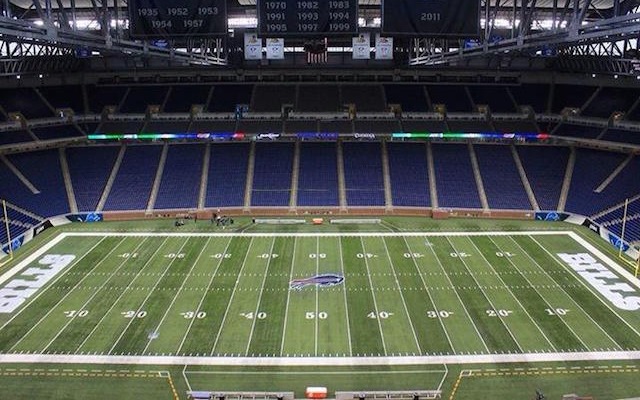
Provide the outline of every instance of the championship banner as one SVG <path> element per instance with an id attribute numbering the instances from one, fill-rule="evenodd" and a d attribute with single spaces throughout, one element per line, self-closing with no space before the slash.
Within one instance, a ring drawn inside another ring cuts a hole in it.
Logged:
<path id="1" fill-rule="evenodd" d="M 257 37 L 257 33 L 244 33 L 244 46 L 245 60 L 261 60 L 262 56 L 262 39 Z"/>
<path id="2" fill-rule="evenodd" d="M 376 34 L 376 42 L 375 49 L 376 47 L 375 58 L 377 60 L 393 60 L 393 37 L 383 37 L 379 34 Z"/>
<path id="3" fill-rule="evenodd" d="M 266 49 L 267 59 L 280 60 L 284 59 L 284 38 L 267 38 Z"/>
<path id="4" fill-rule="evenodd" d="M 370 45 L 370 33 L 362 33 L 357 36 L 352 38 L 353 59 L 366 59 L 366 60 L 370 59 L 371 46 Z"/>

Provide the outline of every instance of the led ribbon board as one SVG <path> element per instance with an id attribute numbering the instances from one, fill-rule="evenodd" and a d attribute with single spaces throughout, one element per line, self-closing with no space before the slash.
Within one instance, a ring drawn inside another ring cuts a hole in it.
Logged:
<path id="1" fill-rule="evenodd" d="M 130 30 L 131 37 L 148 38 L 159 38 L 189 36 L 200 36 L 223 35 L 227 34 L 227 17 L 226 0 L 129 0 Z"/>
<path id="2" fill-rule="evenodd" d="M 317 37 L 340 35 L 352 35 L 358 32 L 358 0 L 258 0 L 258 30 L 259 36 L 266 37 L 304 36 Z"/>
<path id="3" fill-rule="evenodd" d="M 479 20 L 480 0 L 382 0 L 382 33 L 390 35 L 405 35 L 427 37 L 455 37 L 470 38 L 479 36 Z"/>

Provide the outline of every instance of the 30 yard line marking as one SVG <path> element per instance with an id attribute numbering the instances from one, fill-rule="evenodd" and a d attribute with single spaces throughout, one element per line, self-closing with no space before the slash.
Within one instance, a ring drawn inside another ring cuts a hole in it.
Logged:
<path id="1" fill-rule="evenodd" d="M 113 271 L 111 271 L 110 275 L 103 281 L 99 288 L 93 292 L 89 298 L 85 301 L 81 307 L 77 308 L 79 310 L 85 310 L 90 303 L 102 290 L 106 285 L 113 277 L 130 259 L 128 258 L 124 258 L 118 267 Z M 49 342 L 41 351 L 43 354 L 47 349 L 63 332 L 76 318 L 76 316 L 71 317 L 73 318 L 68 318 L 69 320 Z M 149 238 L 145 238 L 137 244 L 132 252 L 137 252 L 140 248 Z"/>
<path id="2" fill-rule="evenodd" d="M 480 339 L 487 352 L 489 352 L 489 349 L 483 337 L 480 333 L 475 323 L 471 317 L 465 304 L 462 300 L 458 292 L 454 289 L 455 294 L 457 299 L 465 313 L 466 317 L 473 327 L 475 332 Z M 432 253 L 437 263 L 444 274 L 451 287 L 454 287 L 453 283 L 442 262 L 436 253 L 432 246 L 427 246 Z"/>
<path id="3" fill-rule="evenodd" d="M 456 353 L 455 347 L 453 344 L 439 312 L 440 311 L 435 302 L 430 291 L 427 286 L 426 282 L 423 275 L 420 271 L 415 258 L 411 257 L 412 262 L 417 271 L 424 288 L 429 298 L 431 304 L 436 314 L 437 318 L 446 337 L 450 347 L 453 352 Z M 405 245 L 409 252 L 413 253 L 405 237 L 403 238 Z"/>
<path id="4" fill-rule="evenodd" d="M 364 257 L 364 260 L 367 271 L 367 275 L 369 283 L 371 293 L 374 305 L 375 312 L 378 317 L 379 311 L 375 295 L 371 278 L 370 271 L 367 259 L 367 257 Z M 388 354 L 384 337 L 384 334 L 380 318 L 376 318 L 380 332 L 383 349 L 385 357 Z M 362 237 L 360 237 L 361 247 L 364 253 L 365 248 Z"/>
<path id="5" fill-rule="evenodd" d="M 497 309 L 492 301 L 488 296 L 477 280 L 475 276 L 471 271 L 471 270 L 465 261 L 463 257 L 459 257 L 459 259 L 462 263 L 476 284 L 491 307 L 495 310 Z M 521 353 L 523 351 L 522 347 L 519 343 L 507 324 L 499 313 L 496 313 L 496 316 L 501 322 L 511 337 Z M 447 241 L 454 250 L 456 252 L 458 252 L 456 248 L 453 244 L 449 238 L 446 238 Z"/>
<path id="6" fill-rule="evenodd" d="M 182 283 L 180 287 L 173 296 L 172 300 L 167 308 L 160 321 L 152 332 L 158 332 L 161 326 L 165 320 L 169 312 L 172 308 L 176 301 L 180 293 L 183 291 L 184 287 L 192 272 L 198 263 L 204 252 L 211 242 L 211 238 L 209 237 L 198 254 Z M 142 354 L 146 352 L 151 344 L 153 339 L 150 338 L 144 348 Z M 194 311 L 197 313 L 197 310 Z"/>
<path id="7" fill-rule="evenodd" d="M 423 354 L 415 329 L 413 322 L 409 313 L 408 309 L 403 293 L 402 288 L 399 282 L 395 268 L 393 262 L 389 253 L 388 247 L 384 238 L 381 239 L 384 245 L 386 255 L 392 270 L 394 278 L 403 306 L 406 315 L 409 322 L 415 343 L 418 350 L 419 354 Z"/>
<path id="8" fill-rule="evenodd" d="M 152 254 L 128 285 L 120 294 L 110 307 L 96 324 L 89 334 L 87 335 L 76 349 L 75 352 L 76 353 L 84 346 L 89 339 L 97 330 L 102 323 L 120 301 L 125 294 L 129 290 L 145 268 L 151 264 L 151 262 L 153 259 L 168 240 L 170 238 L 166 237 L 163 241 Z"/>
<path id="9" fill-rule="evenodd" d="M 250 242 L 245 254 L 240 271 L 239 272 L 232 292 L 228 302 L 224 313 L 223 318 L 218 329 L 210 354 L 212 357 L 224 327 L 225 323 L 227 317 L 240 280 L 240 276 L 246 265 L 247 258 L 250 252 L 251 247 L 253 243 L 253 238 L 251 238 Z"/>
<path id="10" fill-rule="evenodd" d="M 280 349 L 280 355 L 282 356 L 284 351 L 284 347 L 286 335 L 287 331 L 286 332 L 289 307 L 290 303 L 291 289 L 289 289 L 287 293 L 287 299 L 285 309 L 283 327 L 283 331 Z M 294 237 L 293 254 L 290 267 L 289 282 L 293 281 L 293 270 L 295 262 L 295 258 L 298 238 Z"/>
<path id="11" fill-rule="evenodd" d="M 550 309 L 556 308 L 549 303 L 546 297 L 542 295 L 536 287 L 524 273 L 520 269 L 517 264 L 512 261 L 510 257 L 506 257 L 508 261 L 517 272 L 526 280 L 530 287 L 532 287 Z M 566 319 L 559 316 L 559 320 L 567 327 L 580 342 L 586 350 L 591 350 L 577 333 L 573 329 L 570 325 L 566 320 Z M 522 253 L 532 260 L 533 260 L 528 253 L 527 253 L 513 239 L 509 238 L 511 240 L 516 244 Z M 502 251 L 504 251 L 503 248 L 496 243 L 493 238 L 489 237 L 492 242 L 498 248 Z M 539 268 L 541 267 L 535 262 L 536 267 Z M 550 277 L 547 278 L 550 279 L 554 282 Z"/>
<path id="12" fill-rule="evenodd" d="M 232 238 L 228 239 L 225 247 L 213 273 L 210 278 L 206 289 L 198 304 L 197 308 L 195 312 L 199 312 L 210 289 L 213 282 L 216 277 L 220 267 L 224 260 L 227 253 L 232 240 Z M 197 318 L 192 318 L 189 323 L 188 327 L 184 334 L 178 347 L 176 350 L 176 355 L 180 352 L 193 325 Z"/>
<path id="13" fill-rule="evenodd" d="M 275 238 L 273 238 L 269 252 L 270 256 L 267 261 L 265 269 L 263 275 L 264 275 L 262 281 L 256 305 L 256 309 L 252 321 L 250 333 L 247 342 L 246 348 L 245 355 L 248 356 L 249 351 L 255 329 L 256 322 L 258 319 L 257 315 L 260 311 L 261 302 L 265 284 L 268 275 L 268 271 L 271 265 L 273 258 L 273 251 L 275 244 Z"/>
<path id="14" fill-rule="evenodd" d="M 351 335 L 350 328 L 349 311 L 348 310 L 346 285 L 344 283 L 341 288 L 343 295 L 345 311 L 346 325 L 347 333 L 348 337 L 349 355 L 351 356 L 353 355 Z M 341 238 L 338 238 L 338 247 L 340 263 L 341 271 L 343 278 L 345 275 L 344 262 L 342 248 L 342 242 Z"/>
<path id="15" fill-rule="evenodd" d="M 114 350 L 136 318 L 131 318 L 114 343 L 109 350 L 107 354 L 111 354 Z M 162 276 L 156 281 L 156 282 L 151 290 L 143 300 L 141 304 L 137 307 L 136 311 L 136 315 L 140 312 L 159 284 L 163 280 Z M 174 257 L 175 258 L 171 258 L 164 271 L 162 275 L 166 274 L 169 269 L 178 258 Z M 180 253 L 188 242 L 190 238 L 187 238 L 182 244 L 179 249 L 177 253 Z"/>
<path id="16" fill-rule="evenodd" d="M 554 351 L 557 351 L 557 349 L 542 329 L 536 322 L 532 317 L 528 311 L 524 306 L 519 299 L 508 286 L 504 280 L 489 261 L 471 238 L 466 239 L 471 243 L 476 250 L 484 261 L 491 269 L 502 284 L 507 290 L 510 294 L 512 298 L 516 301 L 519 306 L 524 312 L 532 323 L 541 334 Z"/>
<path id="17" fill-rule="evenodd" d="M 28 332 L 25 333 L 8 351 L 10 352 L 20 343 L 35 330 L 37 326 L 55 310 L 63 301 L 69 297 L 76 287 L 77 287 L 90 275 L 86 275 L 81 279 L 79 280 L 77 284 L 60 299 L 54 306 L 50 308 L 44 316 L 39 319 L 36 323 L 32 325 Z M 99 262 L 95 264 L 91 270 L 92 271 L 102 264 L 103 261 L 107 259 L 115 250 L 119 245 L 123 243 L 125 239 L 122 239 L 117 245 L 113 247 L 109 253 L 102 258 Z M 67 267 L 64 272 L 69 271 L 71 267 Z M 59 275 L 61 276 L 65 274 L 64 273 Z M 75 266 L 77 263 L 72 264 Z M 93 247 L 94 249 L 97 245 Z"/>

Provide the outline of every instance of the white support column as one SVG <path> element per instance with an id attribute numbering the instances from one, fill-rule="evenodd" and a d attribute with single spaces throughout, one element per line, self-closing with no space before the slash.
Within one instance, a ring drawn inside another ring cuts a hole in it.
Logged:
<path id="1" fill-rule="evenodd" d="M 249 212 L 251 207 L 252 195 L 252 191 L 254 175 L 255 165 L 255 148 L 256 144 L 253 140 L 250 145 L 250 152 L 248 162 L 247 174 L 245 188 L 244 205 L 243 212 Z"/>
<path id="2" fill-rule="evenodd" d="M 474 175 L 475 180 L 477 187 L 482 207 L 485 210 L 489 210 L 488 200 L 487 199 L 485 190 L 476 154 L 474 149 L 473 144 L 469 143 L 468 148 Z"/>
<path id="3" fill-rule="evenodd" d="M 300 141 L 296 141 L 295 143 L 291 182 L 290 191 L 289 212 L 295 212 L 297 206 L 297 202 L 299 181 L 299 175 L 300 153 Z"/>
<path id="4" fill-rule="evenodd" d="M 96 207 L 96 211 L 100 212 L 102 211 L 107 200 L 120 168 L 123 159 L 126 151 L 126 145 L 122 145 L 113 167 L 102 194 L 97 206 Z"/>
<path id="5" fill-rule="evenodd" d="M 204 210 L 206 201 L 206 195 L 208 186 L 209 172 L 210 161 L 211 143 L 207 143 L 203 160 L 202 167 L 200 186 L 198 205 L 198 210 Z"/>
<path id="6" fill-rule="evenodd" d="M 59 151 L 60 163 L 65 185 L 66 193 L 68 198 L 70 213 L 78 213 L 78 208 L 73 187 L 72 181 L 70 175 L 66 154 L 65 148 L 60 148 Z"/>
<path id="7" fill-rule="evenodd" d="M 164 143 L 161 155 L 156 173 L 149 200 L 146 209 L 146 213 L 152 213 L 158 195 L 159 189 L 161 183 L 167 156 L 169 146 L 168 143 Z"/>
<path id="8" fill-rule="evenodd" d="M 571 147 L 570 151 L 571 151 L 569 159 L 567 165 L 564 178 L 558 205 L 558 211 L 565 211 L 566 204 L 572 180 L 575 164 L 576 157 L 576 153 L 575 148 Z"/>
<path id="9" fill-rule="evenodd" d="M 528 179 L 527 175 L 516 148 L 514 145 L 510 145 L 511 151 L 521 179 L 531 205 L 533 210 L 538 211 L 540 210 L 540 208 L 532 188 Z"/>

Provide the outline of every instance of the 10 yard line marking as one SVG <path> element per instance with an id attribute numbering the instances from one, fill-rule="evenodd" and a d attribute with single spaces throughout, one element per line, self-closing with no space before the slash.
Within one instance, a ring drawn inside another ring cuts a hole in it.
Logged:
<path id="1" fill-rule="evenodd" d="M 206 290 L 201 298 L 195 311 L 197 313 L 199 312 L 210 289 L 213 282 L 216 277 L 220 267 L 224 260 L 232 240 L 234 240 L 231 237 L 227 242 L 227 243 L 223 251 L 222 256 L 219 261 L 214 272 L 209 280 Z M 180 352 L 193 325 L 196 320 L 195 316 L 191 320 L 186 331 L 185 332 L 179 346 L 176 351 L 176 355 Z"/>
<path id="2" fill-rule="evenodd" d="M 153 259 L 168 240 L 170 238 L 165 238 L 164 240 L 158 247 L 145 263 L 141 269 L 122 292 L 119 296 L 96 324 L 92 330 L 85 338 L 77 348 L 76 347 L 75 353 L 77 353 L 86 343 L 119 302 L 127 291 L 131 288 L 135 281 L 139 278 L 142 271 L 146 269 L 150 264 Z"/>

